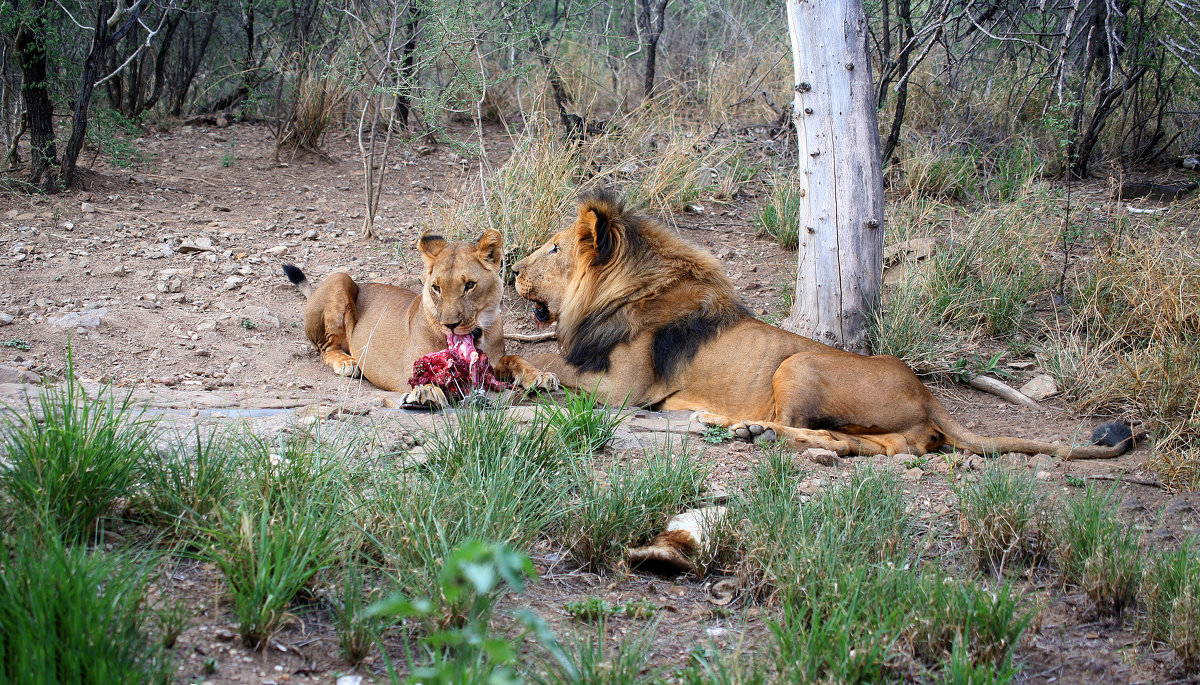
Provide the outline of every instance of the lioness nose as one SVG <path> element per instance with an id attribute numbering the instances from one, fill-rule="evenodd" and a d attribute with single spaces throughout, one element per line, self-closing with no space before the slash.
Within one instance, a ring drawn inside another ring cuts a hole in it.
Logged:
<path id="1" fill-rule="evenodd" d="M 450 323 L 443 323 L 442 325 L 449 330 L 453 330 L 458 328 L 462 324 L 461 320 Z"/>
<path id="2" fill-rule="evenodd" d="M 514 276 L 519 275 L 521 268 L 521 262 L 510 266 L 510 270 Z"/>

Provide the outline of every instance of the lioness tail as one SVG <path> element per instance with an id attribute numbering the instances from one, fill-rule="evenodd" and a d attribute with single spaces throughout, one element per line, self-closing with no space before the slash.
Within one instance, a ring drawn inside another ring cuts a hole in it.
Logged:
<path id="1" fill-rule="evenodd" d="M 282 268 L 285 275 L 292 284 L 296 286 L 301 293 L 307 298 L 311 296 L 313 289 L 307 278 L 300 268 L 288 263 L 283 263 Z"/>

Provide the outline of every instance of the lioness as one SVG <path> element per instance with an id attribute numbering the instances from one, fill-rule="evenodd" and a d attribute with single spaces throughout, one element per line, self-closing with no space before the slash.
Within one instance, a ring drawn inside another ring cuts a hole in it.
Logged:
<path id="1" fill-rule="evenodd" d="M 926 453 L 947 444 L 984 455 L 1005 452 L 1047 453 L 1067 458 L 1106 458 L 1121 455 L 1131 444 L 1126 426 L 1108 446 L 1071 446 L 1018 438 L 977 436 L 955 420 L 903 362 L 891 355 L 864 356 L 839 350 L 756 320 L 737 298 L 732 283 L 712 255 L 683 241 L 656 221 L 630 213 L 612 193 L 593 193 L 580 198 L 577 221 L 513 267 L 518 294 L 532 302 L 535 319 L 544 324 L 557 319 L 561 355 L 533 357 L 533 363 L 556 374 L 565 386 L 598 390 L 599 398 L 610 403 L 624 402 L 668 410 L 693 410 L 702 423 L 724 427 L 744 437 L 772 431 L 796 448 L 823 447 L 839 454 Z"/>
<path id="2" fill-rule="evenodd" d="M 503 284 L 498 273 L 503 240 L 499 231 L 487 230 L 475 244 L 464 241 L 449 243 L 438 235 L 424 234 L 417 243 L 425 268 L 422 293 L 380 283 L 355 283 L 347 273 L 333 273 L 315 291 L 299 267 L 283 264 L 284 275 L 307 297 L 304 332 L 320 353 L 322 361 L 341 376 L 360 375 L 384 390 L 406 391 L 416 359 L 447 348 L 447 335 L 470 336 L 473 343 L 487 355 L 498 377 L 526 388 L 557 389 L 557 378 L 539 370 L 517 355 L 506 355 L 500 312 Z M 448 402 L 442 390 L 431 384 L 412 388 L 401 402 L 440 407 Z"/>

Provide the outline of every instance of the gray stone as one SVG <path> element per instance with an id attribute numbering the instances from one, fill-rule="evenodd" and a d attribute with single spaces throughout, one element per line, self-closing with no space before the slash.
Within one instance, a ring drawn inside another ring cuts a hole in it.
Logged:
<path id="1" fill-rule="evenodd" d="M 70 312 L 57 317 L 48 317 L 48 321 L 53 325 L 60 328 L 95 328 L 100 326 L 102 317 L 107 314 L 107 309 L 103 307 L 92 309 L 87 309 L 81 312 Z"/>
<path id="2" fill-rule="evenodd" d="M 41 377 L 36 373 L 27 370 L 4 365 L 0 365 L 0 383 L 33 384 L 41 383 Z"/>
<path id="3" fill-rule="evenodd" d="M 1055 382 L 1052 377 L 1046 374 L 1039 374 L 1020 387 L 1020 392 L 1036 401 L 1040 401 L 1051 395 L 1057 394 L 1059 390 Z"/>
<path id="4" fill-rule="evenodd" d="M 914 467 L 906 470 L 903 476 L 905 480 L 916 482 L 921 480 L 924 475 L 924 471 L 920 468 Z"/>
<path id="5" fill-rule="evenodd" d="M 802 456 L 809 461 L 816 464 L 829 467 L 834 466 L 837 461 L 837 454 L 831 450 L 819 448 L 810 448 L 805 450 Z"/>
<path id="6" fill-rule="evenodd" d="M 5 312 L 0 312 L 0 326 L 11 324 L 14 320 L 14 316 Z"/>

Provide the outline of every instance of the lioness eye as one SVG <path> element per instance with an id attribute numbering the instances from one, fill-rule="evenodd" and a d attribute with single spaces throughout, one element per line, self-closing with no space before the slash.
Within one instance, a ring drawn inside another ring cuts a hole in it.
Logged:
<path id="1" fill-rule="evenodd" d="M 558 248 L 557 244 L 553 244 L 551 249 L 548 254 L 553 254 L 557 252 L 558 252 Z"/>
<path id="2" fill-rule="evenodd" d="M 438 285 L 434 284 L 434 285 L 430 286 L 434 293 L 439 294 L 441 293 L 441 289 Z"/>
<path id="3" fill-rule="evenodd" d="M 467 281 L 464 285 L 464 292 L 469 291 L 476 286 L 476 282 L 472 281 Z"/>

